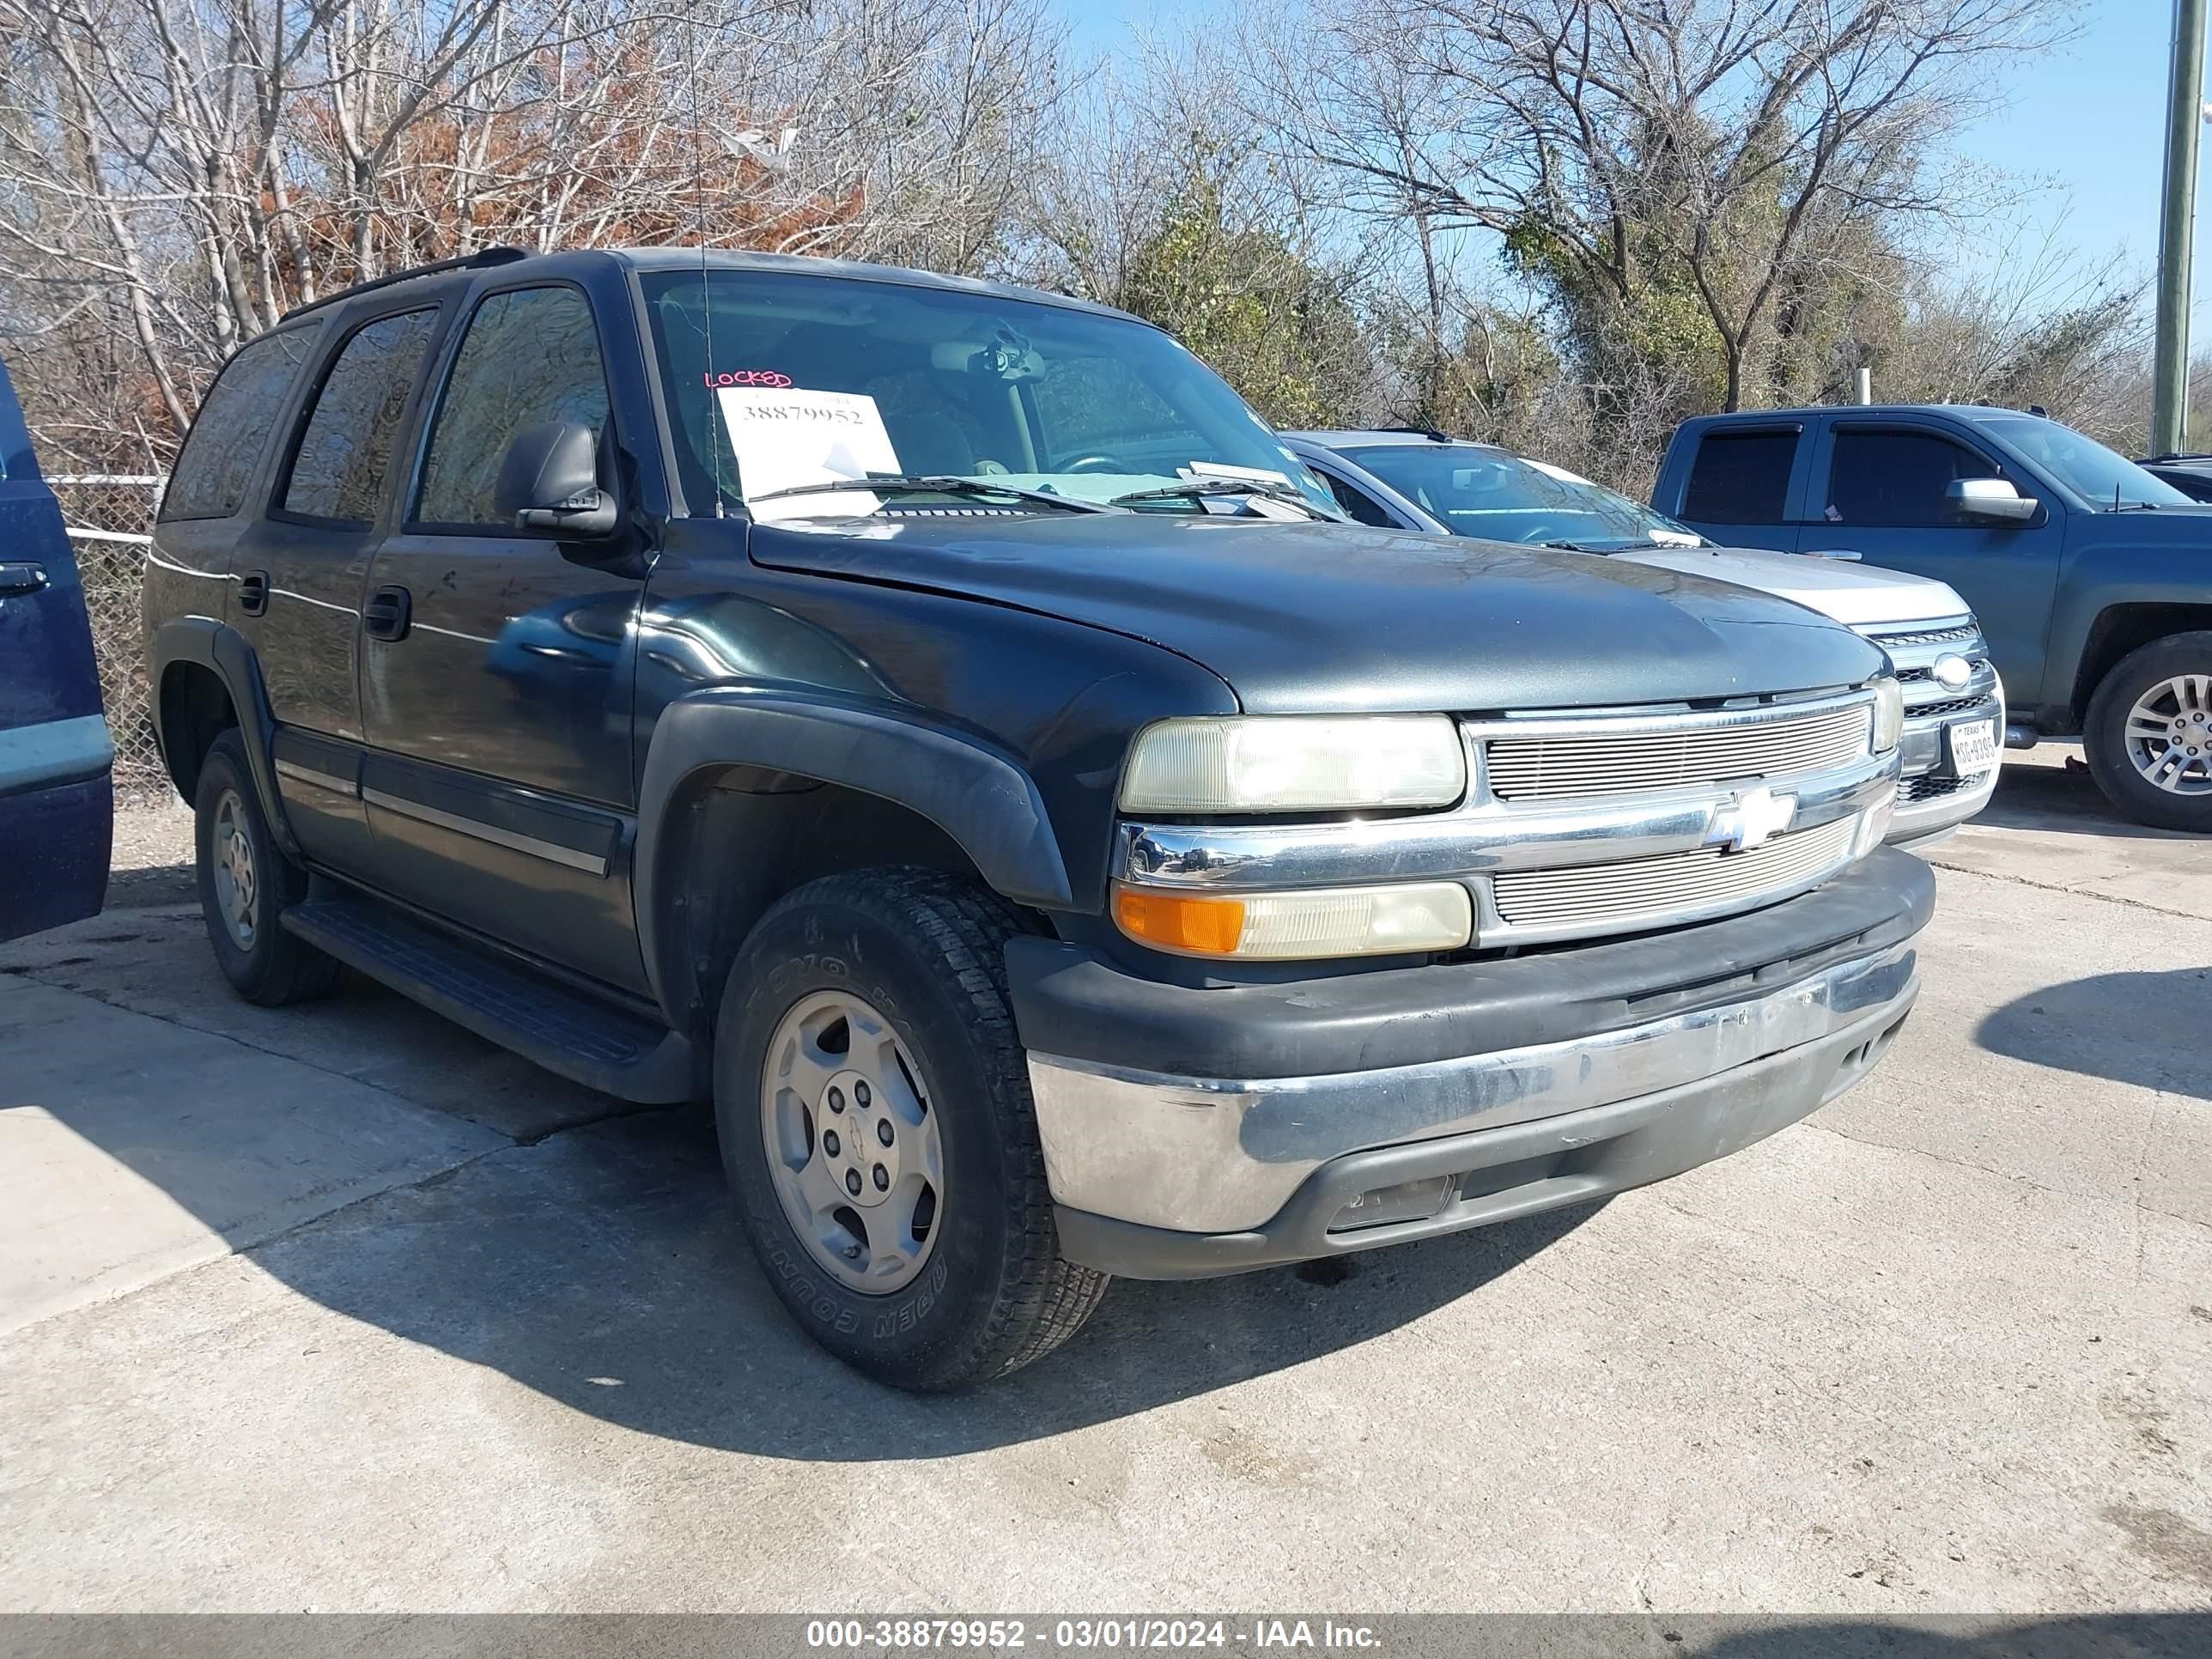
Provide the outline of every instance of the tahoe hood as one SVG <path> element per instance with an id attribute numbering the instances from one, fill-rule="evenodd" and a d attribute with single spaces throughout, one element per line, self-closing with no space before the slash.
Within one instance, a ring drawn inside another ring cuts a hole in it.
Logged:
<path id="1" fill-rule="evenodd" d="M 964 596 L 1116 631 L 1175 651 L 1220 675 L 1249 712 L 1428 711 L 1472 713 L 1720 699 L 1854 686 L 1885 671 L 1883 654 L 1847 629 L 1790 601 L 1686 571 L 1608 557 L 1339 525 L 1148 514 L 988 517 L 870 517 L 752 526 L 750 556 L 765 566 Z"/>

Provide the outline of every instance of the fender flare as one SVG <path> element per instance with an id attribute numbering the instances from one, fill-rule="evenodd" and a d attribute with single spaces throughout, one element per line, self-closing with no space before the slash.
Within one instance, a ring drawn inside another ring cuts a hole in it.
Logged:
<path id="1" fill-rule="evenodd" d="M 264 816 L 281 851 L 295 862 L 301 862 L 301 852 L 287 819 L 274 771 L 272 746 L 276 724 L 253 648 L 242 634 L 228 625 L 208 617 L 189 617 L 162 623 L 155 632 L 149 654 L 152 723 L 166 763 L 170 750 L 167 734 L 162 730 L 162 684 L 171 665 L 187 661 L 210 669 L 221 680 L 239 717 L 252 781 Z"/>
<path id="2" fill-rule="evenodd" d="M 641 776 L 633 870 L 634 901 L 645 969 L 653 989 L 666 1008 L 684 963 L 664 959 L 669 950 L 663 915 L 669 903 L 667 873 L 659 867 L 660 853 L 670 843 L 669 817 L 694 775 L 733 765 L 787 773 L 871 794 L 921 814 L 958 843 L 993 889 L 1015 902 L 1047 909 L 1073 908 L 1069 880 L 1043 800 L 1026 771 L 1012 757 L 972 738 L 884 710 L 795 690 L 724 687 L 701 690 L 668 704 L 655 723 Z"/>

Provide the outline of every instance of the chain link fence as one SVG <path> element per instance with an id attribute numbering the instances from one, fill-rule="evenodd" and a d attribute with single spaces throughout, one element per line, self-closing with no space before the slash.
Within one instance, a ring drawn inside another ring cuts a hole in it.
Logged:
<path id="1" fill-rule="evenodd" d="M 141 632 L 141 588 L 164 476 L 122 474 L 68 476 L 46 479 L 59 501 L 80 573 L 90 620 L 106 712 L 115 748 L 114 785 L 119 805 L 161 799 L 171 790 L 155 745 Z"/>

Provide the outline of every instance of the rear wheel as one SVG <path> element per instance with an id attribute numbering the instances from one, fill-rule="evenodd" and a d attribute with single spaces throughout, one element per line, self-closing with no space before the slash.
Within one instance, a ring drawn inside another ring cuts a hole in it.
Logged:
<path id="1" fill-rule="evenodd" d="M 752 1247 L 775 1290 L 802 1328 L 836 1356 L 892 1385 L 924 1392 L 970 1388 L 1029 1364 L 1073 1335 L 1102 1299 L 1108 1279 L 1060 1258 L 1027 1078 L 1005 988 L 1004 942 L 1019 930 L 1011 910 L 986 890 L 939 872 L 894 869 L 831 878 L 801 888 L 773 908 L 748 939 L 732 973 L 719 1013 L 714 1091 L 722 1156 Z"/>
<path id="2" fill-rule="evenodd" d="M 217 962 L 234 988 L 249 1001 L 270 1007 L 326 997 L 337 984 L 340 964 L 283 929 L 283 912 L 306 896 L 307 873 L 286 860 L 275 845 L 251 779 L 242 737 L 234 727 L 218 736 L 202 764 L 195 796 L 198 884 L 205 922 Z"/>
<path id="3" fill-rule="evenodd" d="M 2093 776 L 2113 806 L 2136 821 L 2200 833 L 2212 832 L 2212 631 L 2197 631 L 2154 641 L 2126 656 L 2106 674 L 2091 701 L 2085 726 L 2085 745 Z"/>

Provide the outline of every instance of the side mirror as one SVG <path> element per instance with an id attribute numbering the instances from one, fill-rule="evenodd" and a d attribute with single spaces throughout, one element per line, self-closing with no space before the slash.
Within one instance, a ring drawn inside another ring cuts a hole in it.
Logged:
<path id="1" fill-rule="evenodd" d="M 2036 498 L 2022 496 L 2010 481 L 1996 478 L 1972 478 L 1950 481 L 1946 489 L 1946 498 L 1960 517 L 1993 523 L 2020 524 L 2033 518 L 2039 504 Z"/>
<path id="2" fill-rule="evenodd" d="M 598 484 L 598 443 L 589 428 L 575 422 L 549 422 L 526 428 L 511 441 L 495 486 L 494 507 L 520 529 L 549 532 L 567 541 L 599 540 L 612 536 L 618 525 L 614 497 Z"/>

